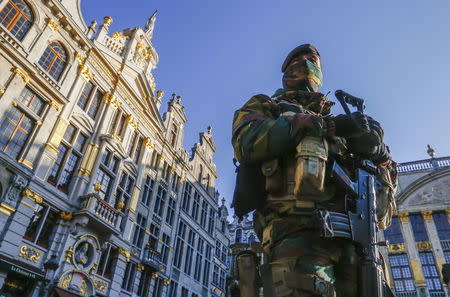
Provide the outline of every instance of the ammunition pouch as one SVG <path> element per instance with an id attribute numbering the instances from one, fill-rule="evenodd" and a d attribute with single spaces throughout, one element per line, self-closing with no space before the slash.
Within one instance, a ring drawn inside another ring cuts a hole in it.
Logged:
<path id="1" fill-rule="evenodd" d="M 322 210 L 318 210 L 316 213 L 316 225 L 320 231 L 321 237 L 326 238 L 341 238 L 352 239 L 351 227 L 351 223 L 348 215 L 341 213 Z"/>
<path id="2" fill-rule="evenodd" d="M 236 166 L 236 180 L 234 193 L 231 207 L 233 207 L 237 216 L 242 219 L 243 215 L 244 215 L 262 206 L 266 196 L 264 188 L 264 184 L 265 182 L 264 177 L 261 172 L 261 163 L 252 164 L 242 163 Z"/>

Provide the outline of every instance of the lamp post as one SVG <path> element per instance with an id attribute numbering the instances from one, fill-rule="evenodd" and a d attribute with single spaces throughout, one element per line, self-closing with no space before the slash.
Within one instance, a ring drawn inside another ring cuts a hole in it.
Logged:
<path id="1" fill-rule="evenodd" d="M 40 296 L 43 297 L 48 296 L 49 292 L 52 287 L 53 279 L 55 273 L 59 266 L 59 262 L 56 255 L 54 254 L 53 254 L 48 261 L 47 261 L 43 264 L 45 273 L 44 285 L 41 290 L 40 292 Z"/>

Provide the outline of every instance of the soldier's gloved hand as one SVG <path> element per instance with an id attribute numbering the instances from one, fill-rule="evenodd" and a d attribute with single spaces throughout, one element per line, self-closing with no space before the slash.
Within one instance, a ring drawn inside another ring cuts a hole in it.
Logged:
<path id="1" fill-rule="evenodd" d="M 349 115 L 338 115 L 331 120 L 334 122 L 335 128 L 335 135 L 346 138 L 350 138 L 357 137 L 361 136 L 369 131 L 369 124 L 367 116 L 359 112 L 354 112 Z"/>
<path id="2" fill-rule="evenodd" d="M 357 137 L 350 138 L 346 139 L 349 147 L 349 150 L 353 153 L 367 156 L 369 154 L 375 154 L 377 147 L 383 143 L 384 132 L 380 124 L 372 118 L 370 116 L 366 116 L 369 126 L 369 132 Z"/>
<path id="3" fill-rule="evenodd" d="M 291 124 L 290 135 L 293 140 L 294 139 L 296 144 L 300 140 L 302 136 L 308 133 L 314 134 L 319 132 L 322 121 L 322 117 L 315 115 L 311 114 L 307 114 L 297 113 L 297 114 L 286 116 L 286 120 Z"/>

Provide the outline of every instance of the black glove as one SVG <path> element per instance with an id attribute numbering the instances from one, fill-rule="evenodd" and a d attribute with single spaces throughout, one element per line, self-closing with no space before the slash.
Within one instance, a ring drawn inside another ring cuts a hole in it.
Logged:
<path id="1" fill-rule="evenodd" d="M 384 132 L 380 124 L 371 117 L 367 116 L 368 121 L 370 129 L 369 132 L 358 137 L 350 138 L 347 141 L 350 152 L 358 155 L 362 157 L 370 160 L 377 164 L 383 163 L 391 159 L 389 149 L 383 142 Z"/>
<path id="2" fill-rule="evenodd" d="M 334 123 L 335 127 L 335 135 L 340 137 L 349 138 L 358 137 L 369 132 L 369 124 L 367 116 L 359 112 L 354 112 L 349 115 L 339 115 L 333 118 L 332 119 Z"/>

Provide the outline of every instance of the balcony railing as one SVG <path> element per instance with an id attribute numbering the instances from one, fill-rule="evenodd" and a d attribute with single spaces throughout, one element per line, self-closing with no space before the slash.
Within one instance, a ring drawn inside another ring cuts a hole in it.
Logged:
<path id="1" fill-rule="evenodd" d="M 157 271 L 161 271 L 161 270 L 164 265 L 163 265 L 161 256 L 159 252 L 147 247 L 144 252 L 144 254 L 143 263 L 153 268 Z"/>
<path id="2" fill-rule="evenodd" d="M 81 201 L 81 210 L 76 214 L 85 214 L 93 218 L 95 222 L 113 232 L 118 233 L 122 218 L 121 212 L 114 208 L 105 201 L 100 198 L 97 194 L 91 194 L 84 196 L 80 197 Z"/>
<path id="3" fill-rule="evenodd" d="M 397 169 L 399 173 L 404 173 L 418 171 L 431 169 L 436 168 L 446 167 L 450 166 L 450 157 L 443 157 L 439 158 L 435 158 L 423 160 L 402 163 L 398 165 Z"/>
<path id="4" fill-rule="evenodd" d="M 415 291 L 411 291 L 409 292 L 395 292 L 395 296 L 398 297 L 417 297 L 417 292 Z"/>
<path id="5" fill-rule="evenodd" d="M 442 249 L 445 251 L 450 251 L 450 240 L 443 240 L 441 241 Z"/>
<path id="6" fill-rule="evenodd" d="M 445 292 L 430 292 L 430 297 L 446 297 L 446 296 Z"/>

